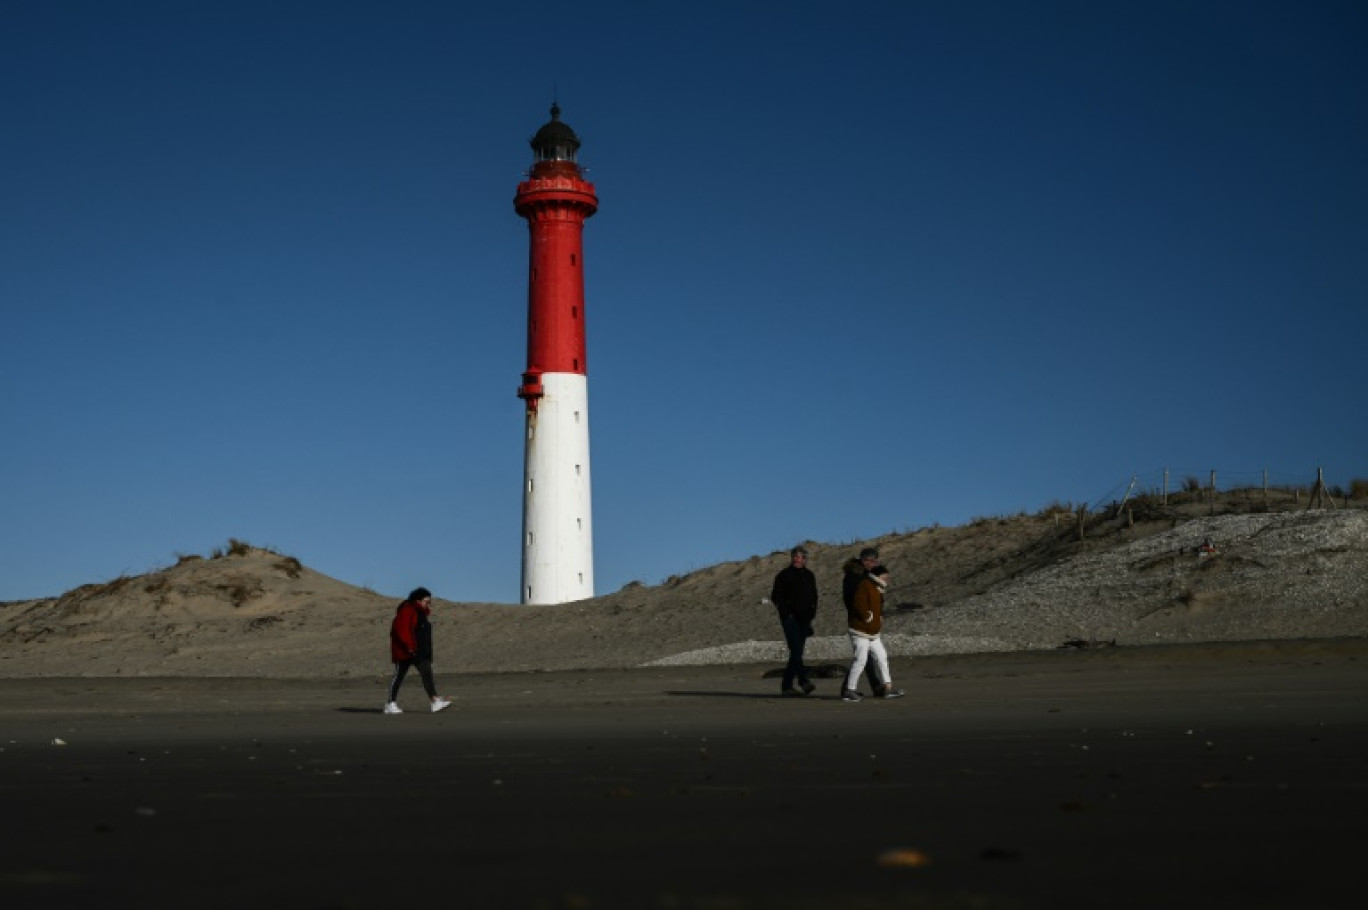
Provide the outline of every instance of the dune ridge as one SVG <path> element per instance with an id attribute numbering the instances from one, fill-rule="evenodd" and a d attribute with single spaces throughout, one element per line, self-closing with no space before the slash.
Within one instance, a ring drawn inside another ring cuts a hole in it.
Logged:
<path id="1" fill-rule="evenodd" d="M 893 575 L 885 634 L 893 656 L 1204 642 L 1368 637 L 1368 510 L 1342 509 L 1145 514 L 1124 512 L 1094 517 L 1081 533 L 1072 513 L 1052 512 L 982 520 L 956 528 L 927 528 L 849 544 L 806 543 L 822 596 L 809 661 L 844 661 L 850 653 L 839 594 L 841 563 L 864 545 L 878 546 Z M 292 557 L 242 544 L 212 558 L 187 557 L 166 569 L 75 589 L 57 598 L 0 603 L 0 677 L 168 676 L 317 678 L 380 675 L 389 672 L 387 630 L 396 599 L 315 572 Z M 788 561 L 783 551 L 708 567 L 655 585 L 634 584 L 588 601 L 550 606 L 435 601 L 434 621 L 438 674 L 544 671 L 689 664 L 756 663 L 782 660 L 784 651 L 773 609 L 767 602 L 771 579 Z M 1202 557 L 1196 547 L 1206 539 L 1216 544 L 1216 554 Z"/>

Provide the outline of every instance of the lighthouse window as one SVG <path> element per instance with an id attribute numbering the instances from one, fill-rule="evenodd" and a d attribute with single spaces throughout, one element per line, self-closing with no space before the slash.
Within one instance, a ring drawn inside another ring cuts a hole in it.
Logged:
<path id="1" fill-rule="evenodd" d="M 578 307 L 572 306 L 572 310 L 571 314 L 573 319 L 578 318 Z"/>
<path id="2" fill-rule="evenodd" d="M 572 266 L 577 265 L 577 255 L 573 253 L 570 256 L 570 261 Z"/>

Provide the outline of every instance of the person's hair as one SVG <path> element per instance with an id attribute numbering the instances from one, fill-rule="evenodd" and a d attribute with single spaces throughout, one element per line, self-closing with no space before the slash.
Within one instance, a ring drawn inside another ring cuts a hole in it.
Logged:
<path id="1" fill-rule="evenodd" d="M 805 557 L 809 555 L 807 549 L 801 546 L 796 546 L 790 551 L 790 556 L 801 555 Z"/>
<path id="2" fill-rule="evenodd" d="M 872 558 L 877 559 L 879 555 L 877 548 L 867 547 L 861 550 L 859 558 L 863 560 L 867 558 Z"/>
<path id="3" fill-rule="evenodd" d="M 411 592 L 407 599 L 412 602 L 417 602 L 432 596 L 430 591 L 424 587 L 418 587 Z"/>

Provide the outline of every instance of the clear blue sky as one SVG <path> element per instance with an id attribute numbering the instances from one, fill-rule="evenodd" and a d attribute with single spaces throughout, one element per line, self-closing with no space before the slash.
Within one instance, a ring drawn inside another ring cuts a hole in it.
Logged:
<path id="1" fill-rule="evenodd" d="M 183 2 L 0 1 L 0 600 L 36 597 L 163 566 L 237 538 L 277 549 L 339 579 L 396 595 L 422 583 L 445 599 L 516 602 L 518 588 L 527 232 L 511 201 L 555 93 L 602 201 L 584 234 L 598 593 L 812 540 L 838 541 L 1120 495 L 1132 475 L 1157 486 L 1162 472 L 1233 482 L 1310 482 L 1320 466 L 1332 484 L 1368 475 L 1368 6 L 1360 2 L 874 2 L 693 3 Z"/>

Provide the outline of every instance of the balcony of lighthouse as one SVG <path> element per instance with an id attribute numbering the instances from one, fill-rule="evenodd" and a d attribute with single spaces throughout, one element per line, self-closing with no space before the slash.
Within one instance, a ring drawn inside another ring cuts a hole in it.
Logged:
<path id="1" fill-rule="evenodd" d="M 553 176 L 549 177 L 533 175 L 518 185 L 515 203 L 518 214 L 525 216 L 532 213 L 548 214 L 558 208 L 576 212 L 585 218 L 597 211 L 597 199 L 593 184 L 576 177 Z"/>

